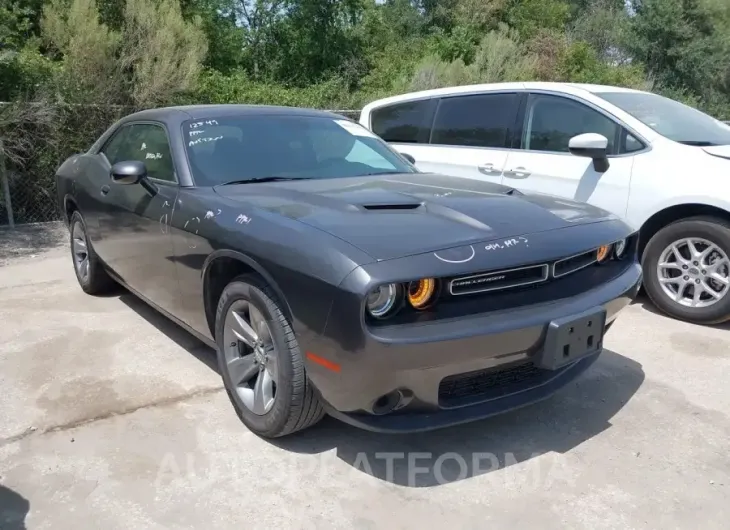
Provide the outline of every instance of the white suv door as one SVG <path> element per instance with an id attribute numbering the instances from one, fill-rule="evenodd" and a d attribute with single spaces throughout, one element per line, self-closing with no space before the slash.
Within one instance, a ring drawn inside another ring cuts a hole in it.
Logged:
<path id="1" fill-rule="evenodd" d="M 621 217 L 626 217 L 634 155 L 647 148 L 641 142 L 607 114 L 572 97 L 539 93 L 529 93 L 523 119 L 520 148 L 510 151 L 505 167 L 503 183 L 521 190 L 545 193 L 589 203 L 603 208 Z M 592 159 L 573 155 L 568 151 L 571 138 L 586 133 L 600 134 L 608 140 L 607 150 L 609 166 L 607 171 L 597 170 Z"/>
<path id="2" fill-rule="evenodd" d="M 415 159 L 415 165 L 422 171 L 490 181 L 501 184 L 503 170 L 513 139 L 518 113 L 520 97 L 517 92 L 490 92 L 480 94 L 451 96 L 404 102 L 374 109 L 370 119 L 370 128 L 398 151 L 411 156 Z"/>

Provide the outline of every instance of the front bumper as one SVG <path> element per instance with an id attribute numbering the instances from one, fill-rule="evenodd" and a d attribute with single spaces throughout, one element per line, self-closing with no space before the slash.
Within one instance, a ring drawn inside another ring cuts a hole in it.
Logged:
<path id="1" fill-rule="evenodd" d="M 411 432 L 435 429 L 481 419 L 545 399 L 577 377 L 597 360 L 602 347 L 559 368 L 539 368 L 550 323 L 604 309 L 606 330 L 612 324 L 619 312 L 636 297 L 641 283 L 641 267 L 635 263 L 613 280 L 580 295 L 552 302 L 470 317 L 415 325 L 386 327 L 370 331 L 356 340 L 333 340 L 334 332 L 306 345 L 306 349 L 330 360 L 337 370 L 307 361 L 308 374 L 330 414 L 352 425 L 378 432 Z"/>

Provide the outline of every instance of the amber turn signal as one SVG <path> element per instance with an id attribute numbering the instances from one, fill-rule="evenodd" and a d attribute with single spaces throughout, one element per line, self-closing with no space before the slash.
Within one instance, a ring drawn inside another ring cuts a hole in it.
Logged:
<path id="1" fill-rule="evenodd" d="M 436 287 L 436 280 L 428 278 L 409 283 L 407 297 L 408 301 L 413 308 L 420 310 L 428 308 L 435 301 Z"/>
<path id="2" fill-rule="evenodd" d="M 610 253 L 611 246 L 609 245 L 602 245 L 597 249 L 596 256 L 598 262 L 604 262 L 608 257 Z"/>

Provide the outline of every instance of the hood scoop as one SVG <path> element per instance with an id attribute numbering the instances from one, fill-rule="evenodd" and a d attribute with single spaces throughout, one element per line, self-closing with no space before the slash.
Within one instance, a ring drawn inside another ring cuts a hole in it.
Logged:
<path id="1" fill-rule="evenodd" d="M 400 211 L 405 210 L 413 210 L 418 208 L 422 206 L 423 204 L 419 202 L 415 202 L 407 203 L 404 202 L 400 203 L 376 203 L 364 204 L 360 206 L 365 210 L 378 211 L 391 211 L 396 210 Z"/>

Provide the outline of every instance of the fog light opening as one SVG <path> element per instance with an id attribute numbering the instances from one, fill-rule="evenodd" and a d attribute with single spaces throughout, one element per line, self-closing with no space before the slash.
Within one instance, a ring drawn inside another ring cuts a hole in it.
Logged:
<path id="1" fill-rule="evenodd" d="M 398 389 L 382 396 L 375 401 L 372 407 L 372 413 L 375 415 L 383 415 L 391 412 L 397 408 L 403 398 L 402 394 Z"/>

